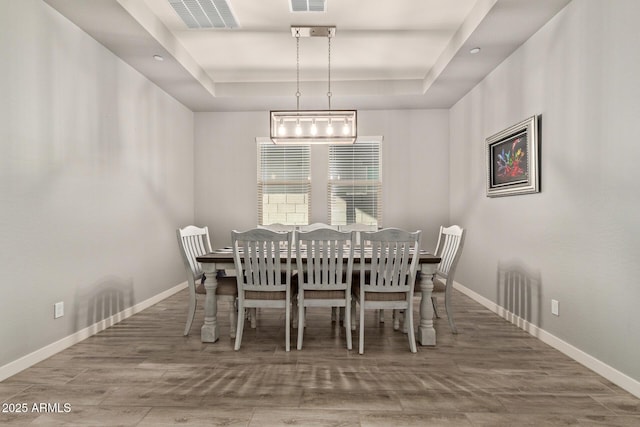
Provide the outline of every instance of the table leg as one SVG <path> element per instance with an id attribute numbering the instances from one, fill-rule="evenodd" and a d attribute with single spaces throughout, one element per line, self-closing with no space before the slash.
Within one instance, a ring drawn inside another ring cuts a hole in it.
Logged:
<path id="1" fill-rule="evenodd" d="M 431 268 L 423 265 L 420 283 L 420 288 L 422 296 L 420 304 L 420 323 L 418 329 L 417 340 L 421 345 L 436 346 L 436 334 L 433 325 L 433 308 L 431 300 L 433 285 L 433 281 L 432 280 L 435 268 L 435 264 L 433 268 Z"/>
<path id="2" fill-rule="evenodd" d="M 204 311 L 205 311 L 204 323 L 201 329 L 201 342 L 214 342 L 218 340 L 219 336 L 219 329 L 217 319 L 217 303 L 216 290 L 218 285 L 215 272 L 213 273 L 205 272 L 207 278 L 205 281 L 204 286 L 206 290 L 205 303 Z"/>

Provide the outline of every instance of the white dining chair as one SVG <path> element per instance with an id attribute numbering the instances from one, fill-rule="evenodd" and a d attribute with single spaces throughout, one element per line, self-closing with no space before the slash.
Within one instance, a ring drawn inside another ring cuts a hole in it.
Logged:
<path id="1" fill-rule="evenodd" d="M 258 224 L 257 228 L 271 230 L 271 231 L 282 232 L 295 231 L 297 226 L 293 225 L 278 223 L 271 223 L 273 224 L 259 225 Z"/>
<path id="2" fill-rule="evenodd" d="M 464 243 L 465 230 L 456 224 L 448 227 L 441 226 L 438 240 L 434 254 L 442 259 L 437 268 L 433 281 L 432 301 L 434 312 L 436 317 L 440 317 L 437 308 L 437 294 L 444 294 L 445 308 L 452 333 L 457 334 L 457 328 L 454 321 L 452 303 L 452 291 L 455 273 L 462 251 Z"/>
<path id="3" fill-rule="evenodd" d="M 299 226 L 299 231 L 303 231 L 305 232 L 312 231 L 320 229 L 329 229 L 338 230 L 338 226 L 334 226 L 324 223 L 317 222 L 311 224 Z"/>
<path id="4" fill-rule="evenodd" d="M 177 228 L 176 233 L 181 256 L 187 276 L 189 295 L 189 303 L 187 320 L 184 332 L 185 336 L 189 334 L 195 315 L 197 304 L 197 295 L 206 294 L 206 290 L 204 286 L 206 278 L 202 270 L 201 265 L 196 259 L 197 257 L 205 254 L 211 252 L 211 245 L 208 231 L 208 227 L 201 228 L 191 225 L 181 228 Z M 218 300 L 227 301 L 230 305 L 230 336 L 235 338 L 235 333 L 237 313 L 235 309 L 235 304 L 237 295 L 236 278 L 224 275 L 223 273 L 219 273 L 216 278 L 218 285 L 216 289 L 216 293 Z"/>
<path id="5" fill-rule="evenodd" d="M 416 274 L 418 263 L 421 231 L 411 232 L 394 228 L 389 228 L 374 232 L 361 232 L 360 267 L 360 280 L 352 285 L 354 301 L 360 305 L 359 322 L 359 353 L 364 354 L 364 322 L 366 309 L 384 309 L 405 310 L 405 321 L 408 327 L 408 336 L 410 349 L 413 353 L 417 352 L 414 332 L 412 303 Z M 366 257 L 370 257 L 370 262 L 366 262 Z"/>
<path id="6" fill-rule="evenodd" d="M 298 333 L 297 350 L 302 348 L 305 325 L 305 308 L 310 307 L 338 307 L 345 308 L 346 312 L 344 325 L 348 350 L 352 349 L 352 337 L 350 321 L 351 317 L 351 288 L 355 242 L 355 233 L 342 232 L 326 228 L 320 228 L 314 231 L 304 232 L 297 232 L 295 240 L 298 284 Z"/>
<path id="7" fill-rule="evenodd" d="M 245 308 L 285 308 L 285 351 L 290 351 L 291 306 L 292 298 L 291 273 L 291 251 L 293 232 L 276 232 L 265 229 L 256 228 L 245 232 L 232 231 L 232 243 L 237 279 L 238 301 L 238 313 L 244 313 Z M 241 345 L 245 315 L 239 315 L 234 349 L 239 350 Z M 282 261 L 286 257 L 284 267 Z"/>

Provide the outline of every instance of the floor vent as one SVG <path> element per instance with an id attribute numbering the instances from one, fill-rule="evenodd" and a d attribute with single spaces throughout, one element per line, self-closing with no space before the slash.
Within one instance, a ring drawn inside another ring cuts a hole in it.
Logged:
<path id="1" fill-rule="evenodd" d="M 290 0 L 290 7 L 292 12 L 326 12 L 326 0 Z"/>
<path id="2" fill-rule="evenodd" d="M 237 28 L 238 24 L 226 0 L 168 0 L 170 4 L 188 28 Z"/>

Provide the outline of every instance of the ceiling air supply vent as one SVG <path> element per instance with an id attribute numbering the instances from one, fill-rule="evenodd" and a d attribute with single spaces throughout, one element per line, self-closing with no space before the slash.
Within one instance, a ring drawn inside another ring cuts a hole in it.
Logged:
<path id="1" fill-rule="evenodd" d="M 290 0 L 290 7 L 292 12 L 326 12 L 326 0 Z"/>
<path id="2" fill-rule="evenodd" d="M 168 0 L 170 4 L 179 16 L 189 28 L 237 28 L 238 24 L 226 0 Z"/>

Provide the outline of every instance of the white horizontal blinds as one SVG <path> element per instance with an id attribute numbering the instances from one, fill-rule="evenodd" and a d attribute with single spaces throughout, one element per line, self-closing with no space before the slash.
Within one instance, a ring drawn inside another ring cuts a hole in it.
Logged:
<path id="1" fill-rule="evenodd" d="M 330 145 L 329 150 L 329 178 L 328 182 L 329 220 L 331 225 L 342 225 L 358 223 L 381 226 L 381 192 L 382 187 L 381 166 L 381 141 L 363 141 L 359 140 L 355 145 Z"/>
<path id="2" fill-rule="evenodd" d="M 310 208 L 310 149 L 308 145 L 275 145 L 270 141 L 258 142 L 258 169 L 257 173 L 258 185 L 258 217 L 260 226 L 277 223 L 292 225 L 308 224 Z"/>

